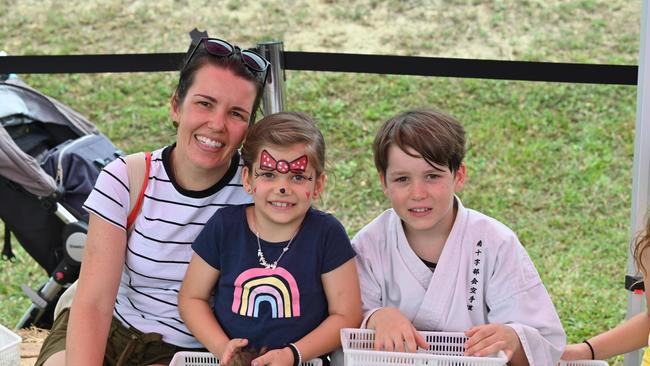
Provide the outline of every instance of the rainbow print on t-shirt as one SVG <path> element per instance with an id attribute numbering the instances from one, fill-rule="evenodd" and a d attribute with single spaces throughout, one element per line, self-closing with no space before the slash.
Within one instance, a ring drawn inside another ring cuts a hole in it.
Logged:
<path id="1" fill-rule="evenodd" d="M 244 316 L 259 318 L 260 305 L 266 301 L 270 306 L 273 318 L 287 318 L 300 316 L 300 296 L 297 284 L 293 276 L 285 269 L 281 267 L 276 267 L 275 269 L 265 268 L 255 268 L 249 269 L 241 273 L 236 279 L 234 285 L 233 303 L 231 308 L 234 313 Z"/>

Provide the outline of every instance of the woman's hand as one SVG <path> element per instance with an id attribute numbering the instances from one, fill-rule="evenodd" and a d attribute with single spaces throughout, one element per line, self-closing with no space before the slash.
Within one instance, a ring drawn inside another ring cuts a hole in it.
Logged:
<path id="1" fill-rule="evenodd" d="M 253 366 L 263 366 L 267 365 L 276 366 L 293 366 L 294 360 L 293 353 L 289 347 L 283 347 L 285 348 L 272 350 L 257 358 L 252 361 L 251 364 Z"/>
<path id="2" fill-rule="evenodd" d="M 515 353 L 523 350 L 518 336 L 514 329 L 508 326 L 501 324 L 486 324 L 473 327 L 466 331 L 465 334 L 469 338 L 465 345 L 465 354 L 471 356 L 487 356 L 498 352 L 499 351 L 504 351 L 509 361 L 510 361 Z"/>
<path id="3" fill-rule="evenodd" d="M 419 332 L 415 328 L 410 321 L 398 309 L 387 307 L 378 310 L 372 314 L 368 322 L 368 328 L 375 329 L 375 335 L 374 350 L 405 352 L 416 352 L 418 346 L 422 348 L 428 348 L 428 344 Z"/>
<path id="4" fill-rule="evenodd" d="M 232 338 L 226 345 L 222 353 L 219 358 L 220 364 L 227 365 L 231 362 L 235 353 L 248 344 L 248 340 L 243 338 Z"/>
<path id="5" fill-rule="evenodd" d="M 568 360 L 566 361 L 575 360 L 591 360 L 591 352 L 588 345 L 584 343 L 573 344 L 567 345 L 561 357 L 562 360 Z"/>

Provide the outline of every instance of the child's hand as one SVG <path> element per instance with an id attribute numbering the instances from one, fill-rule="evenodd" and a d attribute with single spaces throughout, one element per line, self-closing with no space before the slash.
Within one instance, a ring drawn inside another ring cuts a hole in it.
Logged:
<path id="1" fill-rule="evenodd" d="M 573 344 L 567 345 L 561 357 L 562 360 L 568 360 L 566 361 L 575 360 L 587 360 L 591 359 L 591 351 L 586 343 L 581 343 L 577 344 Z"/>
<path id="2" fill-rule="evenodd" d="M 263 355 L 253 360 L 251 363 L 252 366 L 263 366 L 267 365 L 278 366 L 292 366 L 294 361 L 293 357 L 293 353 L 289 347 L 285 347 L 281 349 L 276 349 L 269 351 Z"/>
<path id="3" fill-rule="evenodd" d="M 522 347 L 518 336 L 514 329 L 502 324 L 486 324 L 473 327 L 466 331 L 465 334 L 469 338 L 465 345 L 465 355 L 472 356 L 487 356 L 491 354 L 496 353 L 501 350 L 504 351 L 509 361 L 511 360 L 513 355 Z"/>
<path id="4" fill-rule="evenodd" d="M 414 327 L 410 321 L 396 308 L 383 308 L 374 312 L 368 322 L 369 328 L 374 328 L 376 332 L 374 346 L 375 350 L 405 352 L 415 352 L 418 346 L 424 348 L 428 348 L 428 344 L 422 336 Z"/>
<path id="5" fill-rule="evenodd" d="M 225 365 L 229 365 L 232 360 L 233 356 L 240 348 L 244 347 L 248 344 L 248 340 L 243 338 L 232 338 L 226 345 L 223 352 L 219 358 L 221 364 Z"/>

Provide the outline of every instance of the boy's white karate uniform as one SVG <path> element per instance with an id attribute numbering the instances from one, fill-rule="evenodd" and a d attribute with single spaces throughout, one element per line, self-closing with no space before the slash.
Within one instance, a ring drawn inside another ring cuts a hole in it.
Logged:
<path id="1" fill-rule="evenodd" d="M 365 316 L 362 327 L 375 309 L 382 307 L 397 307 L 420 330 L 455 331 L 463 332 L 475 325 L 494 323 L 506 324 L 516 330 L 530 365 L 555 365 L 559 359 L 566 343 L 566 336 L 552 302 L 532 262 L 516 236 L 509 228 L 496 220 L 476 211 L 465 208 L 456 196 L 457 210 L 456 218 L 437 265 L 433 273 L 413 251 L 407 242 L 400 218 L 392 209 L 387 210 L 366 226 L 355 236 L 352 242 L 356 251 L 363 305 Z"/>

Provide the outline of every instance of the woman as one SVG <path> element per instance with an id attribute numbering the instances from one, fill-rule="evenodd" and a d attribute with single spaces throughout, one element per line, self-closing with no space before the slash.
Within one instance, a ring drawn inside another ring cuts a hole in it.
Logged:
<path id="1" fill-rule="evenodd" d="M 192 51 L 181 69 L 179 81 L 171 100 L 171 117 L 177 129 L 176 142 L 169 146 L 153 151 L 148 183 L 141 210 L 133 225 L 134 229 L 127 237 L 126 223 L 129 207 L 129 184 L 124 159 L 119 159 L 108 165 L 100 175 L 94 189 L 84 206 L 90 213 L 88 238 L 76 294 L 70 312 L 64 311 L 57 319 L 37 361 L 37 365 L 93 365 L 108 364 L 143 365 L 168 363 L 175 352 L 203 348 L 180 320 L 177 308 L 177 294 L 192 253 L 191 244 L 207 220 L 221 207 L 250 202 L 250 198 L 243 190 L 240 176 L 241 164 L 238 149 L 250 124 L 255 121 L 255 113 L 260 103 L 268 64 L 261 56 L 218 39 L 202 39 Z"/>

